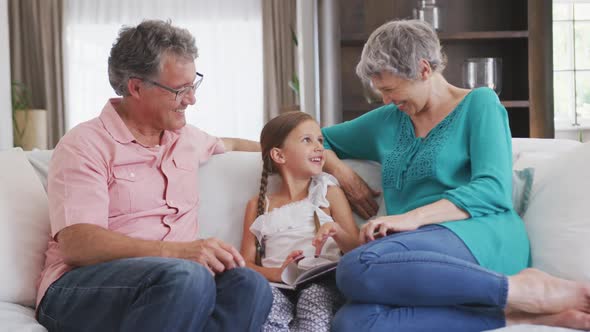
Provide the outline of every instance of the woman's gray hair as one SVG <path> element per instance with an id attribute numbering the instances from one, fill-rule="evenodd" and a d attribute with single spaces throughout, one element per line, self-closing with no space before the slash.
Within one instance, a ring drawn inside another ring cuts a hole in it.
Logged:
<path id="1" fill-rule="evenodd" d="M 419 77 L 420 64 L 421 59 L 428 61 L 433 71 L 442 72 L 446 64 L 446 59 L 441 50 L 441 45 L 436 33 L 428 23 L 418 20 L 395 20 L 382 25 L 371 34 L 364 46 L 360 60 L 356 68 L 356 73 L 363 82 L 369 82 L 372 76 L 379 75 L 383 72 L 388 72 L 401 78 L 413 80 Z"/>
<path id="2" fill-rule="evenodd" d="M 198 52 L 194 38 L 188 30 L 172 26 L 171 21 L 147 20 L 134 27 L 123 27 L 119 32 L 118 38 L 111 49 L 108 61 L 108 68 L 109 82 L 117 94 L 121 96 L 129 96 L 127 84 L 130 77 L 149 78 L 156 78 L 160 72 L 162 56 L 167 53 L 193 60 L 197 58 Z"/>

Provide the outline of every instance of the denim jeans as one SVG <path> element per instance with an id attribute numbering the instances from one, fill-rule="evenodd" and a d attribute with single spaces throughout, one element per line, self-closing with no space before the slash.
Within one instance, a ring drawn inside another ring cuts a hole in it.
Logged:
<path id="1" fill-rule="evenodd" d="M 430 225 L 414 231 L 398 233 L 368 243 L 346 254 L 339 263 L 336 274 L 337 285 L 349 302 L 335 315 L 332 327 L 334 331 L 402 331 L 406 332 L 419 331 L 479 331 L 506 326 L 503 310 L 506 304 L 508 285 L 507 277 L 481 267 L 463 242 L 453 232 L 442 226 Z"/>
<path id="2" fill-rule="evenodd" d="M 171 258 L 146 257 L 123 259 L 75 269 L 65 274 L 51 285 L 39 306 L 38 321 L 50 331 L 159 331 L 259 331 L 269 312 L 272 302 L 272 296 L 268 281 L 256 272 L 245 268 L 232 269 L 213 277 L 205 267 L 192 261 Z"/>

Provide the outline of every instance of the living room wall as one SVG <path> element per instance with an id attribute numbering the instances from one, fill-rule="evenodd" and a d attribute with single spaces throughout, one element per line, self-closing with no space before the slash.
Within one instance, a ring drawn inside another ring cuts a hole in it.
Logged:
<path id="1" fill-rule="evenodd" d="M 12 121 L 10 85 L 9 37 L 8 22 L 8 7 L 7 0 L 0 0 L 0 149 L 5 149 L 13 146 L 12 131 Z"/>

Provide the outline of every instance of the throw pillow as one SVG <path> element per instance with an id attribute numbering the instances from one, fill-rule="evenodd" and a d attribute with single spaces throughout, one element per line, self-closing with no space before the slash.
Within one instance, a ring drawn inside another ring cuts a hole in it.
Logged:
<path id="1" fill-rule="evenodd" d="M 22 151 L 16 150 L 0 151 L 0 254 L 0 298 L 0 302 L 9 302 L 34 307 L 36 295 L 36 282 L 40 275 L 44 262 L 44 255 L 49 238 L 49 221 L 47 196 L 39 179 Z"/>
<path id="2" fill-rule="evenodd" d="M 42 183 L 45 190 L 47 190 L 47 182 L 48 170 L 49 164 L 53 150 L 45 150 L 33 149 L 35 150 L 25 152 L 26 156 Z"/>
<path id="3" fill-rule="evenodd" d="M 590 253 L 590 211 L 588 207 L 588 188 L 590 188 L 590 144 L 581 144 L 580 146 L 561 155 L 550 163 L 546 163 L 538 167 L 539 172 L 545 175 L 535 180 L 531 194 L 529 206 L 523 218 L 527 228 L 531 244 L 532 265 L 556 276 L 572 279 L 590 281 L 590 260 L 583 259 L 583 253 Z"/>
<path id="4" fill-rule="evenodd" d="M 211 157 L 206 164 L 202 165 L 199 170 L 199 194 L 200 198 L 198 216 L 200 238 L 216 237 L 234 246 L 239 250 L 241 243 L 245 210 L 248 200 L 259 192 L 262 161 L 259 153 L 243 152 L 230 152 L 219 154 Z M 268 189 L 273 190 L 271 184 Z"/>
<path id="5" fill-rule="evenodd" d="M 532 168 L 527 168 L 520 170 L 513 170 L 513 191 L 512 195 L 513 203 L 514 208 L 518 215 L 523 216 L 528 206 L 530 198 L 530 195 L 533 183 L 534 169 Z"/>

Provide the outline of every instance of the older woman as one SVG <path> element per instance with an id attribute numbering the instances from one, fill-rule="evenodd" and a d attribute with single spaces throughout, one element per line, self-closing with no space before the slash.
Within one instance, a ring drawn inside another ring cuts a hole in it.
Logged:
<path id="1" fill-rule="evenodd" d="M 352 121 L 324 129 L 325 145 L 330 149 L 325 169 L 337 177 L 358 211 L 365 215 L 375 214 L 374 192 L 338 158 L 370 159 L 381 163 L 383 190 L 388 216 L 372 219 L 361 228 L 360 237 L 365 244 L 344 256 L 337 270 L 337 285 L 350 302 L 338 312 L 333 325 L 336 331 L 384 330 L 415 331 L 437 330 L 456 331 L 479 331 L 513 324 L 524 323 L 590 328 L 590 286 L 549 276 L 541 271 L 526 268 L 529 263 L 529 243 L 523 222 L 514 210 L 511 201 L 511 138 L 506 111 L 493 91 L 487 88 L 468 90 L 450 85 L 441 74 L 445 64 L 438 38 L 428 25 L 420 21 L 392 21 L 378 28 L 368 39 L 357 67 L 358 76 L 380 91 L 385 105 Z"/>

